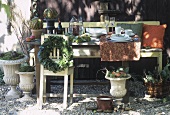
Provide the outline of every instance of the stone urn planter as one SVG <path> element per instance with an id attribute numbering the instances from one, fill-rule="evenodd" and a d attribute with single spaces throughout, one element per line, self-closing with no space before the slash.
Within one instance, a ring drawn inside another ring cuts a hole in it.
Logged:
<path id="1" fill-rule="evenodd" d="M 19 68 L 21 63 L 25 62 L 28 58 L 26 55 L 21 59 L 13 60 L 0 60 L 0 65 L 2 65 L 4 73 L 4 77 L 3 78 L 4 82 L 8 85 L 10 85 L 11 88 L 10 91 L 8 91 L 5 97 L 7 99 L 12 99 L 19 98 L 20 96 L 20 92 L 16 90 L 16 87 L 19 82 L 19 77 L 15 72 L 16 70 L 17 72 Z"/>
<path id="2" fill-rule="evenodd" d="M 23 101 L 30 101 L 34 100 L 31 96 L 30 98 L 30 93 L 34 87 L 33 79 L 34 77 L 34 72 L 17 72 L 15 73 L 19 74 L 20 81 L 19 86 L 22 91 L 23 91 L 24 95 L 22 98 L 21 98 L 17 100 L 22 102 Z"/>
<path id="3" fill-rule="evenodd" d="M 34 72 L 35 70 L 33 66 L 31 66 L 27 63 L 23 63 L 23 65 L 22 63 L 19 69 L 19 71 L 14 72 L 17 74 L 19 74 L 20 81 L 19 86 L 22 91 L 23 91 L 24 95 L 22 98 L 18 99 L 18 101 L 22 101 L 20 102 L 27 101 L 31 101 L 35 100 L 31 97 L 30 98 L 30 93 L 31 91 L 34 87 L 33 79 L 34 77 Z"/>
<path id="4" fill-rule="evenodd" d="M 115 76 L 113 77 L 109 75 L 113 73 L 113 72 L 109 72 L 107 69 L 105 77 L 106 79 L 110 80 L 110 81 L 111 86 L 110 93 L 114 98 L 116 98 L 116 100 L 120 102 L 117 103 L 121 103 L 122 99 L 126 94 L 127 93 L 127 89 L 125 87 L 126 83 L 126 79 L 127 80 L 131 78 L 131 75 L 130 74 L 126 74 L 122 72 L 122 73 L 120 72 L 119 74 L 121 77 Z M 126 76 L 123 77 L 120 75 L 123 74 Z M 115 72 L 114 73 L 115 75 L 119 73 Z"/>

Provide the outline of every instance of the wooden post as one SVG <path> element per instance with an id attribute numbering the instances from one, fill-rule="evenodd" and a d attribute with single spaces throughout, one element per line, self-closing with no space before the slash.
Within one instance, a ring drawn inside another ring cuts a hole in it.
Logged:
<path id="1" fill-rule="evenodd" d="M 38 54 L 39 49 L 39 45 L 35 45 L 34 49 L 35 47 L 35 61 L 36 75 L 36 89 L 37 101 L 38 106 L 39 104 L 39 93 L 40 79 L 40 65 L 37 54 Z"/>

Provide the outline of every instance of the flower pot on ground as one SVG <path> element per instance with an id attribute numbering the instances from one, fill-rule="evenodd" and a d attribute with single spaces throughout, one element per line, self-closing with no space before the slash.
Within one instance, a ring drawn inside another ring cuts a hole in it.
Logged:
<path id="1" fill-rule="evenodd" d="M 110 80 L 111 87 L 110 92 L 111 95 L 115 98 L 116 98 L 117 102 L 117 104 L 121 104 L 122 98 L 126 95 L 127 91 L 126 87 L 125 89 L 126 81 L 126 80 L 131 78 L 131 76 L 132 75 L 128 74 L 129 69 L 128 67 L 126 68 L 121 67 L 117 69 L 115 71 L 115 69 L 108 71 L 107 69 L 106 73 L 105 78 L 109 80 Z"/>
<path id="2" fill-rule="evenodd" d="M 4 77 L 3 78 L 4 82 L 8 85 L 10 85 L 11 89 L 12 90 L 8 91 L 5 97 L 7 99 L 12 99 L 19 98 L 20 96 L 20 92 L 16 90 L 16 86 L 18 85 L 19 81 L 19 76 L 14 72 L 17 71 L 18 71 L 21 63 L 25 62 L 28 58 L 27 56 L 20 53 L 18 53 L 14 51 L 8 51 L 10 52 L 1 53 L 0 56 L 0 65 L 2 65 L 4 73 Z"/>
<path id="3" fill-rule="evenodd" d="M 40 39 L 41 37 L 41 36 L 43 29 L 43 22 L 40 18 L 36 17 L 32 19 L 31 20 L 29 25 L 32 33 L 32 36 L 35 36 L 35 39 Z"/>
<path id="4" fill-rule="evenodd" d="M 106 111 L 109 110 L 113 111 L 113 98 L 110 96 L 98 96 L 97 99 L 97 109 L 102 111 Z"/>
<path id="5" fill-rule="evenodd" d="M 22 98 L 18 99 L 18 101 L 30 101 L 34 100 L 31 96 L 30 98 L 30 93 L 34 87 L 33 79 L 34 77 L 34 71 L 35 71 L 33 66 L 29 66 L 28 64 L 24 64 L 20 66 L 19 71 L 16 71 L 17 74 L 19 74 L 20 81 L 19 86 L 22 91 L 23 91 L 24 95 Z"/>
<path id="6" fill-rule="evenodd" d="M 55 29 L 55 25 L 54 24 L 57 20 L 58 13 L 57 12 L 54 8 L 46 8 L 43 13 L 44 19 L 47 23 L 47 30 L 48 32 L 47 33 L 52 34 L 55 32 L 53 32 Z"/>
<path id="7" fill-rule="evenodd" d="M 163 98 L 169 95 L 170 93 L 170 66 L 169 62 L 163 69 L 164 70 L 158 71 L 158 66 L 156 66 L 153 72 L 148 71 L 147 73 L 145 69 L 144 71 L 144 83 L 146 87 L 146 92 L 145 92 L 148 97 L 155 98 Z"/>

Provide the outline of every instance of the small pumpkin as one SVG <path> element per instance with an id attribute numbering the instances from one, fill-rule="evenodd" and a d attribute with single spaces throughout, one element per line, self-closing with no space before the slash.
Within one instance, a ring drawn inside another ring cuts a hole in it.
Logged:
<path id="1" fill-rule="evenodd" d="M 43 15 L 45 19 L 56 19 L 58 15 L 57 11 L 53 8 L 48 8 L 44 10 Z"/>

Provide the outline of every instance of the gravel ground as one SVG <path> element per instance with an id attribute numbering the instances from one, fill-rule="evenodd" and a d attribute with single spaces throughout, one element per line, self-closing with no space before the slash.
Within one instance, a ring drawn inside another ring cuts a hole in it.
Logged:
<path id="1" fill-rule="evenodd" d="M 96 109 L 97 108 L 96 97 L 87 97 L 89 98 L 81 97 L 75 97 L 73 100 L 73 104 L 69 105 L 67 109 L 66 110 L 62 110 L 62 98 L 58 97 L 59 98 L 48 98 L 46 103 L 44 104 L 43 105 L 43 109 L 39 110 L 36 105 L 36 100 L 27 102 L 20 102 L 16 100 L 7 100 L 5 99 L 5 95 L 9 89 L 9 87 L 5 85 L 1 85 L 0 88 L 0 115 L 40 115 L 38 114 L 45 115 L 170 115 L 170 102 L 169 100 L 161 99 L 148 98 L 144 98 L 144 92 L 145 88 L 141 82 L 134 82 L 134 81 L 129 83 L 130 85 L 130 92 L 133 93 L 133 98 L 132 96 L 129 98 L 130 102 L 124 105 L 125 110 L 123 109 L 119 109 L 115 108 L 112 112 L 113 113 L 103 112 L 97 112 Z M 89 94 L 91 93 L 96 94 L 100 94 L 109 95 L 110 85 L 108 84 L 104 85 L 74 85 L 74 93 L 79 94 L 86 93 L 84 94 Z M 56 85 L 51 88 L 53 92 L 62 92 L 63 90 L 63 86 L 61 85 Z M 33 98 L 36 99 L 36 95 L 32 95 Z"/>

